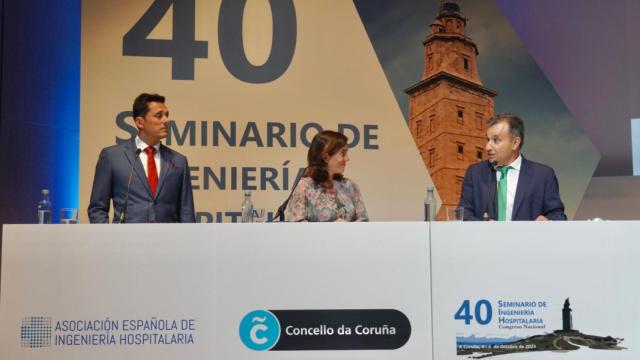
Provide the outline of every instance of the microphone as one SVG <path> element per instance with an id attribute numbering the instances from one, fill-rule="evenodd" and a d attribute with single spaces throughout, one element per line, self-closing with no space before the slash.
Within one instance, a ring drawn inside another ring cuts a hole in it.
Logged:
<path id="1" fill-rule="evenodd" d="M 489 180 L 486 191 L 487 197 L 487 202 L 485 207 L 485 211 L 483 215 L 483 221 L 488 221 L 492 219 L 489 215 L 489 211 L 493 206 L 493 199 L 495 195 L 495 187 L 491 185 L 492 183 L 492 178 L 490 177 Z M 496 161 L 492 162 L 490 161 L 488 165 L 490 169 L 490 176 L 492 176 L 495 178 L 495 173 L 497 170 L 497 165 L 498 165 Z"/>
<path id="2" fill-rule="evenodd" d="M 282 222 L 284 221 L 284 212 L 298 184 L 302 177 L 302 176 L 298 178 L 297 178 L 288 197 L 280 206 L 277 210 L 276 214 L 272 217 L 271 223 L 274 219 L 279 218 L 279 221 Z M 308 167 L 307 166 L 304 170 L 303 174 L 305 173 Z"/>
<path id="3" fill-rule="evenodd" d="M 120 215 L 119 222 L 121 224 L 125 223 L 126 213 L 127 208 L 130 189 L 135 162 L 136 162 L 142 150 L 142 149 L 138 148 L 135 153 L 135 156 L 131 164 L 128 180 L 127 189 L 123 209 Z"/>

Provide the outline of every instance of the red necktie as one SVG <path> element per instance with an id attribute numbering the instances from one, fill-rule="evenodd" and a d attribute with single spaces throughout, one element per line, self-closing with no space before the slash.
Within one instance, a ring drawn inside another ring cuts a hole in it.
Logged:
<path id="1" fill-rule="evenodd" d="M 154 158 L 155 148 L 151 147 L 147 147 L 144 151 L 146 152 L 147 156 L 147 174 L 149 185 L 151 189 L 152 194 L 155 198 L 156 193 L 158 180 L 158 176 L 155 159 Z"/>

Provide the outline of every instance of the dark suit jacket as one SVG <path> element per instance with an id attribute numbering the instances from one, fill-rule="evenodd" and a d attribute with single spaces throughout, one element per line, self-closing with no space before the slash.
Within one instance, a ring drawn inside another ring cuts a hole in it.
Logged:
<path id="1" fill-rule="evenodd" d="M 526 221 L 535 220 L 540 214 L 551 220 L 567 220 L 564 210 L 564 206 L 560 198 L 558 182 L 554 172 L 551 167 L 527 160 L 523 156 L 513 207 L 512 220 L 522 220 Z M 465 208 L 464 220 L 482 220 L 486 211 L 491 219 L 497 219 L 497 193 L 496 174 L 491 168 L 488 161 L 482 161 L 468 167 L 464 180 L 459 205 Z"/>
<path id="2" fill-rule="evenodd" d="M 161 167 L 155 199 L 151 194 L 151 190 L 143 167 L 140 158 L 136 156 L 136 150 L 135 139 L 130 141 L 103 149 L 97 163 L 88 212 L 90 223 L 109 223 L 108 215 L 112 199 L 114 208 L 114 222 L 118 221 L 124 205 L 131 164 L 135 161 L 128 202 L 125 222 L 130 223 L 169 222 L 195 222 L 193 198 L 189 167 L 186 157 L 162 144 L 160 148 Z"/>

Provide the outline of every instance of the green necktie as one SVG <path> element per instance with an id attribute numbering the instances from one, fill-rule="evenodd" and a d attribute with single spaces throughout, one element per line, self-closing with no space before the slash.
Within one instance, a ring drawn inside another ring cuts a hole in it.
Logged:
<path id="1" fill-rule="evenodd" d="M 498 183 L 498 221 L 506 221 L 507 196 L 507 171 L 512 168 L 509 166 L 503 166 L 498 168 L 501 175 L 500 179 Z"/>

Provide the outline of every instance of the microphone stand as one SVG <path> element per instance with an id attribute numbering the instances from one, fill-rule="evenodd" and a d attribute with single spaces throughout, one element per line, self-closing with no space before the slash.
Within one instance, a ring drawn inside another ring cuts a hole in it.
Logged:
<path id="1" fill-rule="evenodd" d="M 126 194 L 123 209 L 120 215 L 119 221 L 120 225 L 125 223 L 126 213 L 127 209 L 131 183 L 133 174 L 134 166 L 142 150 L 138 148 L 136 151 L 135 156 L 132 162 L 129 175 Z"/>
<path id="2" fill-rule="evenodd" d="M 302 176 L 298 178 L 297 178 L 291 191 L 288 197 L 280 206 L 270 222 L 274 222 L 274 219 L 279 218 L 279 222 L 284 222 L 284 212 L 299 182 L 302 177 Z M 303 174 L 306 172 L 307 168 L 305 168 Z"/>

